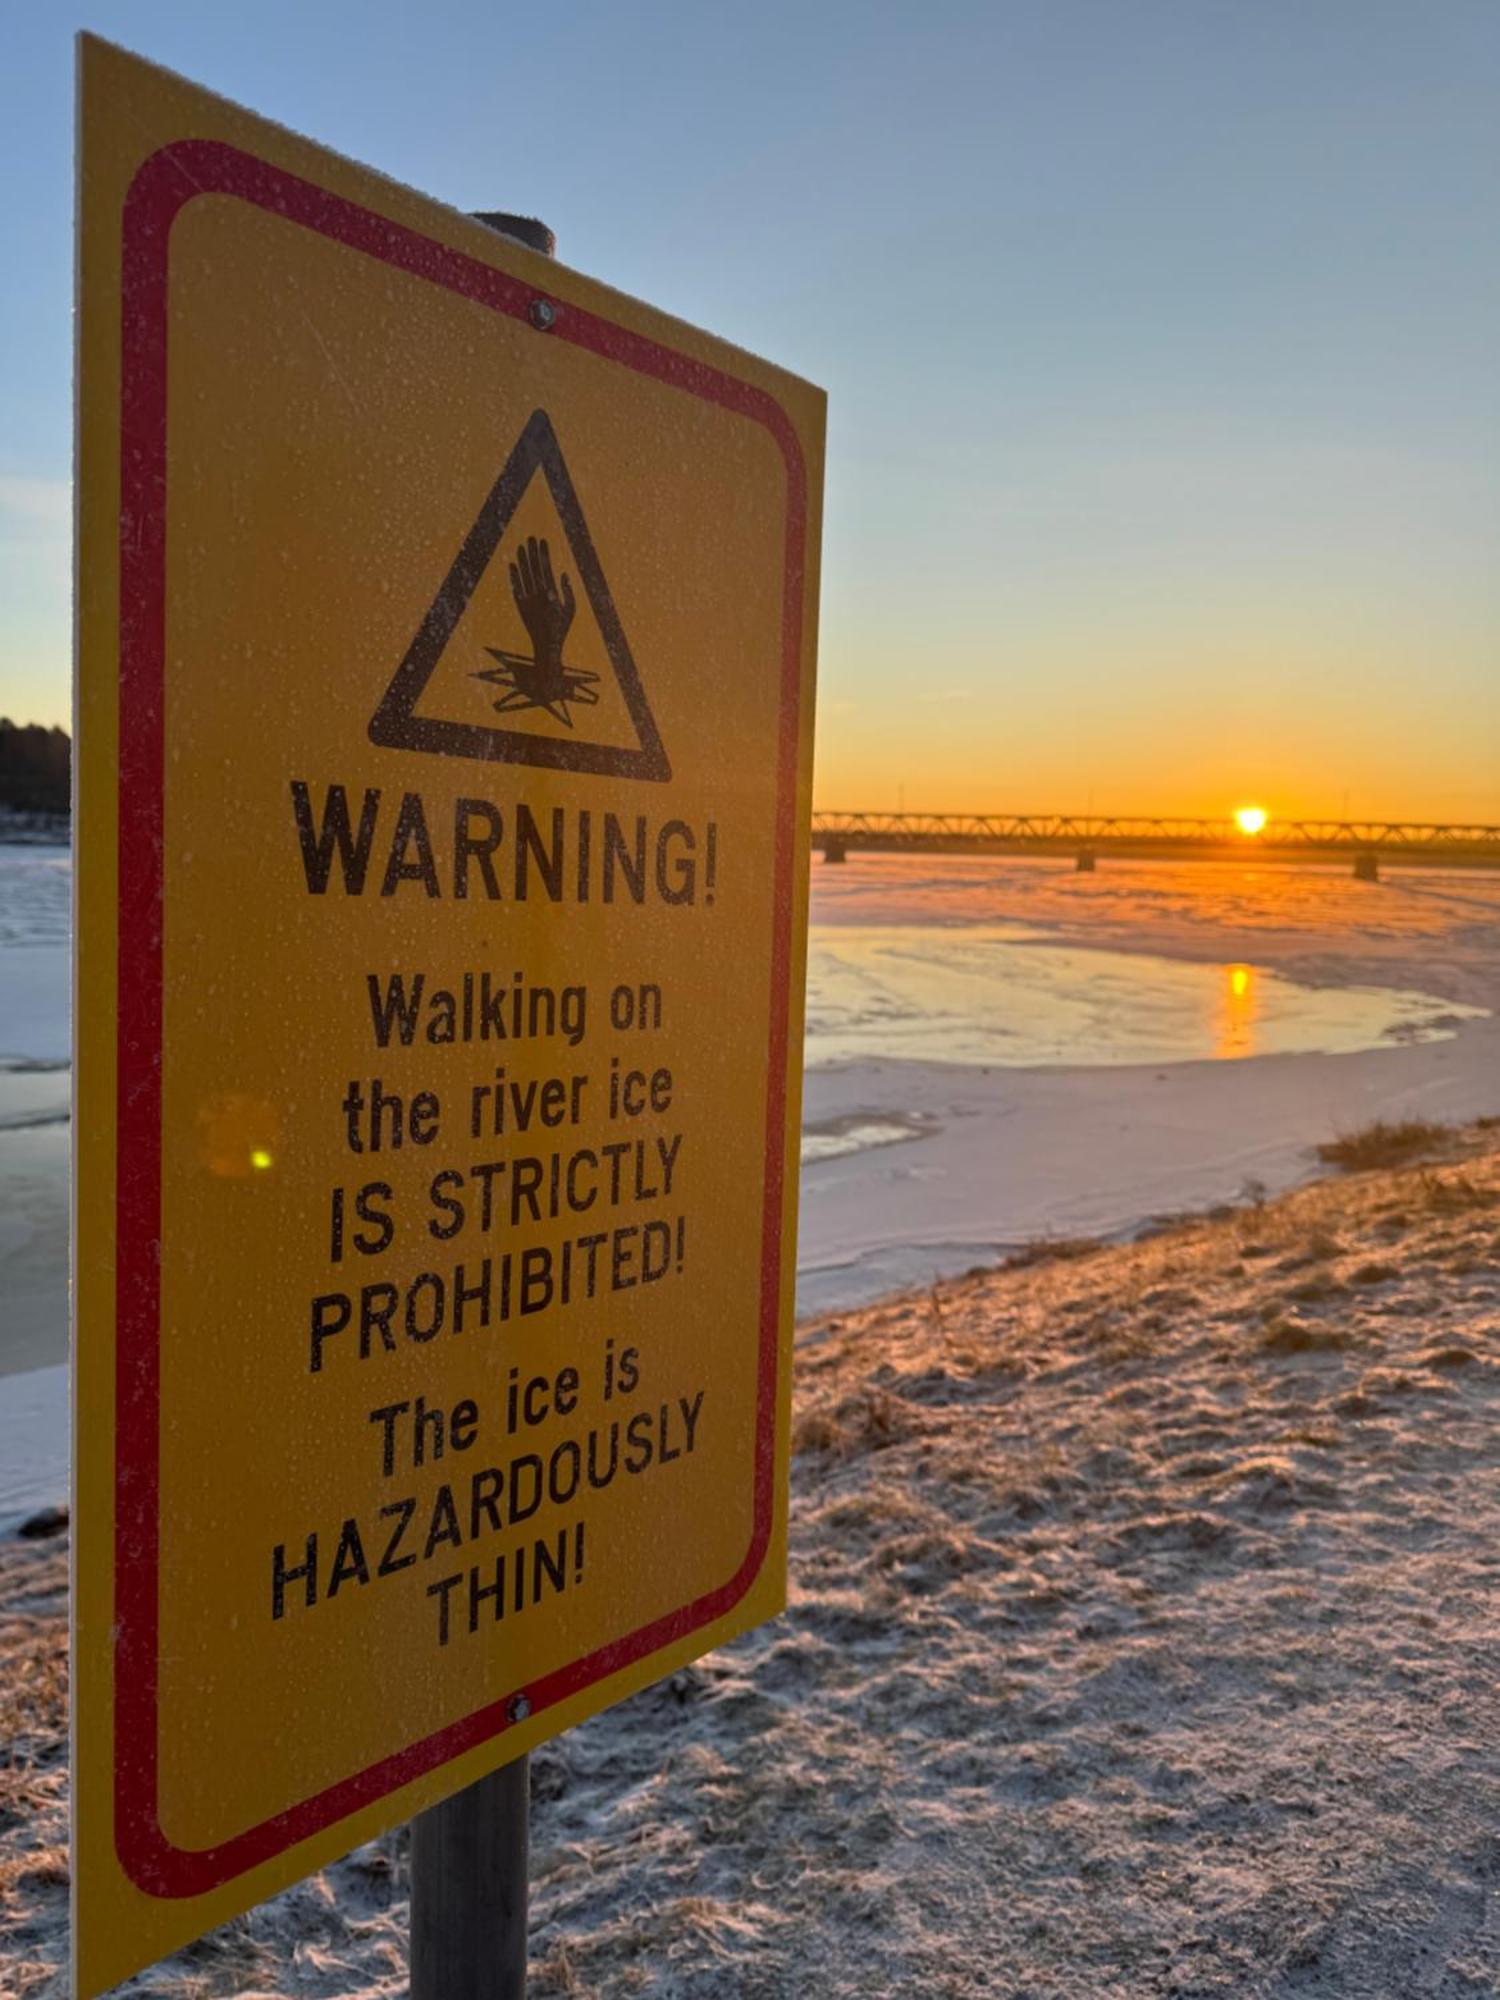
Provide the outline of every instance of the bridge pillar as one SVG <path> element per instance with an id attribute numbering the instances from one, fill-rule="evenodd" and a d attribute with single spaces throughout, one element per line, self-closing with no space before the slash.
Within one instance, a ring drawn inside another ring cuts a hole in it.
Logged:
<path id="1" fill-rule="evenodd" d="M 1094 849 L 1085 848 L 1080 850 L 1076 858 L 1076 872 L 1095 872 L 1097 859 Z"/>
<path id="2" fill-rule="evenodd" d="M 1356 880 L 1368 882 L 1379 882 L 1379 858 L 1374 852 L 1363 852 L 1356 855 L 1353 867 L 1353 873 Z"/>
<path id="3" fill-rule="evenodd" d="M 823 842 L 823 858 L 826 863 L 845 863 L 847 859 L 847 843 L 842 835 L 830 835 Z"/>

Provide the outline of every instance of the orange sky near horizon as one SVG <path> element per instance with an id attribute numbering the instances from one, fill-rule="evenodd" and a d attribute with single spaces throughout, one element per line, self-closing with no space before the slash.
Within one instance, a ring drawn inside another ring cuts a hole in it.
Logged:
<path id="1" fill-rule="evenodd" d="M 1332 760 L 1314 743 L 1289 747 L 1270 736 L 1257 743 L 1180 743 L 1180 754 L 1132 758 L 1119 742 L 1116 757 L 1083 765 L 1069 754 L 1070 744 L 1047 741 L 1047 732 L 997 732 L 991 744 L 976 739 L 959 743 L 872 742 L 820 715 L 814 803 L 817 810 L 938 811 L 1134 814 L 1223 818 L 1245 806 L 1260 806 L 1272 817 L 1500 823 L 1500 789 L 1484 752 L 1425 773 L 1400 756 L 1395 746 L 1370 745 L 1363 755 Z"/>
<path id="2" fill-rule="evenodd" d="M 1219 817 L 1252 803 L 1276 817 L 1500 822 L 1500 647 L 1471 641 L 1444 662 L 1410 640 L 1332 659 L 1286 633 L 1267 665 L 1247 657 L 1250 646 L 1194 654 L 1164 646 L 1146 661 L 1125 643 L 1074 652 L 1059 645 L 1017 646 L 1014 657 L 949 661 L 943 678 L 904 667 L 888 644 L 854 656 L 837 626 L 825 639 L 821 674 L 814 802 L 821 809 L 1139 813 Z"/>

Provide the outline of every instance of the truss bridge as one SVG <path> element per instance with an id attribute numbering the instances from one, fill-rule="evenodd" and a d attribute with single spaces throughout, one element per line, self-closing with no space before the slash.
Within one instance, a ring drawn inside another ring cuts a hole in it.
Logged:
<path id="1" fill-rule="evenodd" d="M 1052 854 L 1088 872 L 1107 858 L 1347 862 L 1359 879 L 1376 880 L 1386 865 L 1500 867 L 1500 824 L 1268 819 L 1258 832 L 1246 832 L 1234 819 L 1047 814 L 892 813 L 850 811 L 813 813 L 812 846 L 829 862 L 843 862 L 856 851 L 950 853 Z"/>

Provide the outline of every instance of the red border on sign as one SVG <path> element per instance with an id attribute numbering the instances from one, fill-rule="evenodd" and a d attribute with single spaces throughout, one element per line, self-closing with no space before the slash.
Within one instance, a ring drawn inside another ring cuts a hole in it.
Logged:
<path id="1" fill-rule="evenodd" d="M 723 1616 L 744 1596 L 760 1569 L 772 1532 L 792 909 L 807 494 L 805 465 L 794 425 L 769 393 L 580 308 L 564 304 L 547 334 L 765 425 L 784 455 L 787 494 L 773 906 L 772 969 L 752 1538 L 743 1564 L 724 1586 L 563 1669 L 514 1690 L 434 1734 L 209 1849 L 175 1847 L 160 1828 L 158 1747 L 161 1130 L 169 250 L 173 221 L 195 197 L 227 194 L 507 316 L 526 320 L 537 288 L 223 142 L 185 139 L 155 152 L 136 173 L 123 208 L 120 510 L 119 933 L 118 939 L 115 1806 L 116 1847 L 125 1870 L 140 1889 L 162 1898 L 203 1894 L 505 1731 L 518 1695 L 534 1715 Z"/>

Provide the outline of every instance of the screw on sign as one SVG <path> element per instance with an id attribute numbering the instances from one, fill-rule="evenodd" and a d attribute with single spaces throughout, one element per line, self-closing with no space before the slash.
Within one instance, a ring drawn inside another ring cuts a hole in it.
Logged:
<path id="1" fill-rule="evenodd" d="M 823 397 L 804 382 L 552 264 L 541 226 L 463 217 L 89 37 L 81 45 L 76 1422 L 74 1961 L 78 1991 L 94 1995 L 388 1827 L 413 1820 L 413 1984 L 418 1995 L 504 1995 L 525 1980 L 525 1758 L 532 1747 L 778 1610 L 784 1600 L 787 1410 Z"/>

